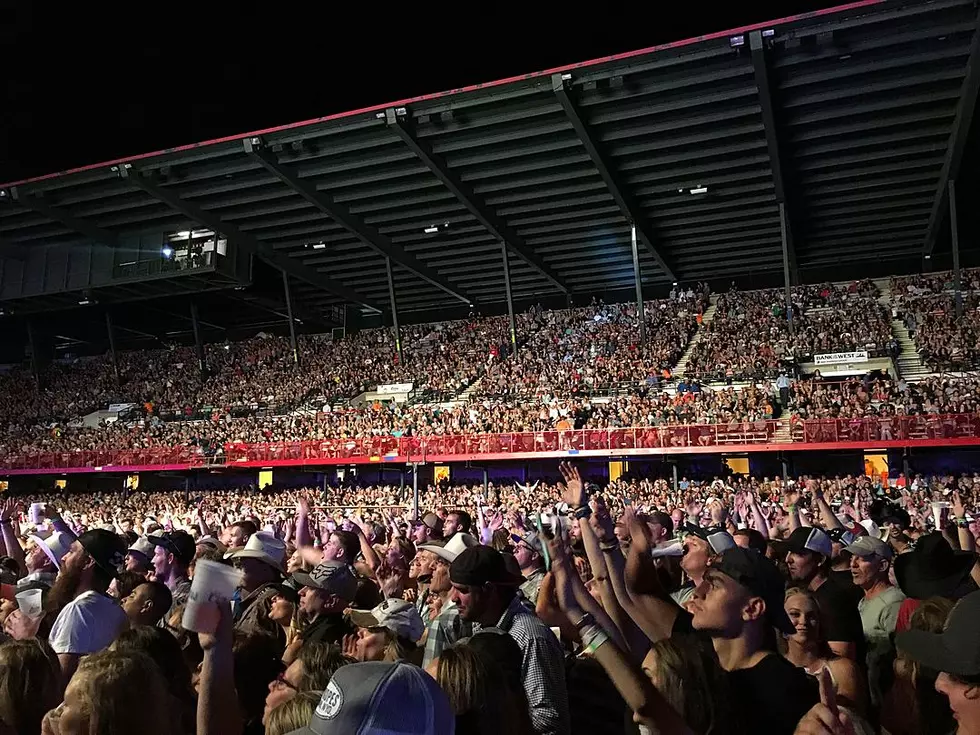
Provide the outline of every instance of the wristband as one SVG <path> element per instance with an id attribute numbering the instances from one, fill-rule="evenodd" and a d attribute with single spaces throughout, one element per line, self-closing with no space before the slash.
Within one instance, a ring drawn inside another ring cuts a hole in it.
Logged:
<path id="1" fill-rule="evenodd" d="M 957 528 L 969 528 L 969 522 L 964 518 L 956 518 L 955 521 Z"/>
<path id="2" fill-rule="evenodd" d="M 594 626 L 596 622 L 593 616 L 589 613 L 585 612 L 577 622 L 573 622 L 573 626 L 577 629 L 581 631 L 585 626 L 590 625 Z"/>
<path id="3" fill-rule="evenodd" d="M 610 543 L 600 543 L 600 550 L 604 553 L 612 553 L 616 551 L 619 547 L 618 542 L 614 542 Z"/>
<path id="4" fill-rule="evenodd" d="M 591 516 L 592 512 L 591 508 L 587 505 L 583 505 L 578 507 L 574 510 L 573 517 L 580 520 L 589 518 Z"/>

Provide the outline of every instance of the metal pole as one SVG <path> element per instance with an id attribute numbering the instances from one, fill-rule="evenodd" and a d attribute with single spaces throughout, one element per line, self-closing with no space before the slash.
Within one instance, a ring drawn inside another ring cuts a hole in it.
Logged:
<path id="1" fill-rule="evenodd" d="M 676 462 L 671 462 L 672 472 L 672 481 L 673 489 L 676 494 L 679 488 L 678 471 Z"/>
<path id="2" fill-rule="evenodd" d="M 782 474 L 782 479 L 786 482 L 789 478 L 788 463 L 785 457 L 780 458 Z"/>
<path id="3" fill-rule="evenodd" d="M 955 311 L 957 318 L 962 317 L 963 307 L 961 284 L 957 212 L 955 181 L 951 178 L 948 183 L 949 204 L 950 210 L 951 242 L 954 279 L 954 293 Z"/>
<path id="4" fill-rule="evenodd" d="M 31 366 L 36 388 L 39 392 L 41 389 L 41 372 L 40 361 L 34 327 L 32 319 L 28 319 L 26 324 L 27 330 L 28 342 L 31 353 Z"/>
<path id="5" fill-rule="evenodd" d="M 488 489 L 489 483 L 488 470 L 485 466 L 483 469 L 483 486 L 484 490 L 483 494 L 485 499 L 488 497 L 489 487 Z"/>
<path id="6" fill-rule="evenodd" d="M 418 463 L 413 463 L 413 510 L 414 518 L 417 522 L 420 518 L 420 500 L 418 484 Z"/>
<path id="7" fill-rule="evenodd" d="M 111 316 L 111 312 L 107 309 L 105 313 L 105 319 L 110 351 L 111 363 L 116 384 L 118 385 L 120 381 L 118 366 L 114 330 Z"/>
<path id="8" fill-rule="evenodd" d="M 282 276 L 287 312 L 287 316 L 289 324 L 290 343 L 295 365 L 299 365 L 299 353 L 295 329 L 295 321 L 293 314 L 291 295 L 287 273 L 283 270 Z"/>
<path id="9" fill-rule="evenodd" d="M 192 326 L 195 345 L 199 366 L 199 370 L 202 375 L 205 373 L 205 360 L 204 349 L 200 331 L 197 303 L 191 299 L 190 307 L 192 322 Z"/>
<path id="10" fill-rule="evenodd" d="M 509 319 L 509 323 L 512 353 L 516 354 L 517 348 L 516 325 L 515 321 L 513 303 L 509 264 L 509 255 L 506 242 L 501 241 L 501 248 L 503 265 L 505 288 Z"/>
<path id="11" fill-rule="evenodd" d="M 386 258 L 386 265 L 390 305 L 395 336 L 396 353 L 398 358 L 399 364 L 404 364 L 403 357 L 400 329 L 393 277 L 392 263 L 390 258 Z"/>
<path id="12" fill-rule="evenodd" d="M 785 297 L 785 305 L 790 336 L 794 334 L 794 324 L 791 291 L 791 272 L 789 260 L 789 250 L 787 220 L 787 216 L 784 202 L 780 202 L 778 206 L 780 219 L 782 251 Z"/>
<path id="13" fill-rule="evenodd" d="M 639 321 L 640 344 L 645 345 L 646 341 L 645 314 L 639 260 L 636 228 L 634 223 L 631 227 L 631 233 L 632 253 L 636 292 L 637 308 L 637 313 Z"/>

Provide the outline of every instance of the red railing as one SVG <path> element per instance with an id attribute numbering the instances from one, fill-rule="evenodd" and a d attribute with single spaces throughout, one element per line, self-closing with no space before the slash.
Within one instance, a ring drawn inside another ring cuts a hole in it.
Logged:
<path id="1" fill-rule="evenodd" d="M 868 417 L 857 419 L 819 419 L 791 422 L 789 436 L 777 436 L 779 421 L 771 420 L 705 425 L 671 425 L 648 427 L 420 437 L 380 437 L 252 444 L 229 443 L 216 455 L 207 455 L 193 447 L 65 452 L 7 456 L 0 459 L 0 467 L 12 471 L 39 471 L 185 467 L 247 463 L 276 464 L 330 463 L 390 460 L 404 461 L 477 457 L 504 459 L 511 455 L 558 454 L 593 452 L 598 455 L 647 450 L 651 453 L 680 453 L 767 445 L 771 448 L 817 448 L 812 445 L 890 443 L 884 446 L 924 444 L 980 444 L 980 413 L 925 416 Z"/>
<path id="2" fill-rule="evenodd" d="M 794 442 L 813 443 L 860 443 L 890 441 L 903 441 L 912 442 L 934 440 L 946 440 L 980 438 L 980 414 L 920 415 L 906 415 L 886 417 L 871 417 L 844 419 L 815 419 L 793 423 L 792 437 Z"/>

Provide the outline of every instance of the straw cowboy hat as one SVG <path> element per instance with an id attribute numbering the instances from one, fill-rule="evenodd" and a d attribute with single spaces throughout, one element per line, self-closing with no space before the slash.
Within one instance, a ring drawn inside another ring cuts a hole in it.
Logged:
<path id="1" fill-rule="evenodd" d="M 284 564 L 286 548 L 284 542 L 268 532 L 258 532 L 249 537 L 245 547 L 225 554 L 225 559 L 255 558 L 264 562 L 281 572 Z"/>

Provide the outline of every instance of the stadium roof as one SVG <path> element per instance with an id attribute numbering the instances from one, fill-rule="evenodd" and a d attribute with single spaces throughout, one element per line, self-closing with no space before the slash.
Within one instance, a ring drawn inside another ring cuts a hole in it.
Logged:
<path id="1" fill-rule="evenodd" d="M 515 299 L 604 292 L 633 286 L 630 223 L 637 227 L 643 283 L 652 286 L 782 272 L 780 206 L 785 207 L 791 257 L 802 278 L 846 265 L 850 276 L 879 263 L 914 264 L 945 242 L 947 180 L 957 177 L 977 145 L 967 140 L 980 81 L 978 18 L 974 0 L 934 0 L 928 3 L 866 1 L 527 75 L 0 185 L 0 252 L 8 259 L 48 244 L 204 226 L 221 232 L 266 263 L 290 272 L 298 305 L 320 312 L 341 303 L 388 306 L 387 257 L 392 262 L 400 312 L 504 301 L 501 243 L 509 250 Z"/>

